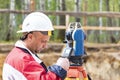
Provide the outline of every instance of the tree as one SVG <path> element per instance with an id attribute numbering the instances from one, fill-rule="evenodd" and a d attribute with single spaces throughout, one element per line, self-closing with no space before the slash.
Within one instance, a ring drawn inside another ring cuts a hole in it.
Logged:
<path id="1" fill-rule="evenodd" d="M 99 5 L 99 9 L 101 13 L 102 10 L 102 0 L 100 0 Z M 102 17 L 99 17 L 99 26 L 102 27 Z"/>
<path id="2" fill-rule="evenodd" d="M 40 10 L 43 11 L 45 10 L 45 0 L 39 0 L 40 5 L 39 3 L 40 7 Z"/>
<path id="3" fill-rule="evenodd" d="M 60 0 L 60 5 L 59 10 L 62 11 L 66 11 L 66 7 L 65 0 Z M 65 36 L 65 30 L 59 30 L 58 33 L 59 34 L 58 39 L 64 40 Z M 60 25 L 65 25 L 65 15 L 61 15 L 60 18 Z"/>
<path id="4" fill-rule="evenodd" d="M 106 0 L 106 11 L 110 11 L 109 0 Z M 112 26 L 112 19 L 110 18 L 107 19 L 108 26 Z"/>
<path id="5" fill-rule="evenodd" d="M 75 0 L 75 10 L 76 12 L 80 12 L 81 5 L 79 4 L 81 3 L 80 0 Z M 76 22 L 80 22 L 80 18 L 78 17 L 76 17 Z M 81 0 L 81 1 L 82 1 L 83 0 Z"/>
<path id="6" fill-rule="evenodd" d="M 16 24 L 15 21 L 15 15 L 12 13 L 10 13 L 10 21 L 9 19 L 10 23 L 9 21 L 9 26 L 6 37 L 6 41 L 9 41 L 11 37 L 14 32 L 14 28 Z M 15 10 L 15 0 L 10 0 L 10 10 Z"/>

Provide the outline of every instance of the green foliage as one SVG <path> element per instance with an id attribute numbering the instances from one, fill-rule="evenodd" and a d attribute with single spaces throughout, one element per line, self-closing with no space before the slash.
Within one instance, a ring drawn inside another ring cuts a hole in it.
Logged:
<path id="1" fill-rule="evenodd" d="M 108 33 L 107 35 L 106 32 L 101 32 L 101 34 L 99 34 L 99 42 L 102 43 L 109 43 L 110 42 L 109 37 Z"/>
<path id="2" fill-rule="evenodd" d="M 8 27 L 9 18 L 8 20 L 8 14 L 4 14 L 0 13 L 0 40 L 4 40 L 5 38 L 6 30 Z M 9 8 L 9 0 L 8 1 L 2 0 L 0 0 L 1 5 L 0 3 L 0 9 L 7 8 Z"/>
<path id="3" fill-rule="evenodd" d="M 47 11 L 56 11 L 57 6 L 58 6 L 56 2 L 56 0 L 45 0 L 45 4 L 46 2 L 45 7 Z"/>
<path id="4" fill-rule="evenodd" d="M 60 30 L 54 30 L 54 32 L 50 39 L 50 41 L 61 42 L 62 42 L 61 39 L 57 39 L 59 35 L 58 32 Z"/>
<path id="5" fill-rule="evenodd" d="M 92 34 L 87 35 L 87 41 L 95 43 L 96 42 L 98 41 L 95 40 L 94 33 L 90 33 Z"/>
<path id="6" fill-rule="evenodd" d="M 9 8 L 10 0 L 0 0 L 0 9 Z"/>
<path id="7" fill-rule="evenodd" d="M 89 16 L 88 21 L 89 26 L 95 26 L 99 25 L 98 20 L 98 18 L 94 17 L 90 17 Z"/>
<path id="8" fill-rule="evenodd" d="M 74 8 L 75 4 L 74 0 L 66 0 L 66 3 L 67 11 L 74 11 Z"/>
<path id="9" fill-rule="evenodd" d="M 88 8 L 87 6 L 87 10 L 88 12 L 99 11 L 99 0 L 87 0 L 88 3 L 87 4 Z"/>
<path id="10" fill-rule="evenodd" d="M 90 34 L 87 35 L 87 41 L 91 42 L 92 43 L 115 43 L 119 42 L 120 37 L 119 36 L 119 32 L 120 31 L 114 32 L 113 31 L 111 35 L 109 30 L 109 32 L 105 31 L 100 31 L 102 32 L 98 31 L 97 36 L 95 31 L 92 31 L 88 33 Z"/>
<path id="11" fill-rule="evenodd" d="M 22 6 L 22 1 L 20 0 L 15 0 L 15 4 L 18 4 L 16 5 L 15 6 L 17 10 L 21 10 Z M 25 0 L 23 0 L 23 1 L 24 1 Z"/>
<path id="12" fill-rule="evenodd" d="M 110 42 L 109 37 L 108 33 L 107 35 L 106 32 L 102 32 L 96 35 L 95 36 L 95 32 L 91 32 L 88 36 L 87 39 L 89 42 L 94 43 L 99 43 L 97 42 L 102 43 L 109 43 Z"/>
<path id="13" fill-rule="evenodd" d="M 1 37 L 0 35 L 0 40 L 4 40 L 6 36 L 7 35 L 5 35 L 8 30 L 8 28 L 9 18 L 8 20 L 9 15 L 7 14 L 0 14 L 0 33 Z"/>

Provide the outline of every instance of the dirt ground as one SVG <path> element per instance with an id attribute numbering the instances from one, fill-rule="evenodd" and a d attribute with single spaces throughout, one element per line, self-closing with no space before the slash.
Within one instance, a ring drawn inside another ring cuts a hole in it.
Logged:
<path id="1" fill-rule="evenodd" d="M 85 66 L 88 72 L 91 76 L 93 79 L 94 80 L 120 80 L 120 52 L 117 51 L 116 53 L 115 51 L 111 52 L 100 51 L 98 52 L 92 52 L 90 53 L 89 51 L 89 59 L 88 57 L 86 64 L 85 62 Z"/>
<path id="2" fill-rule="evenodd" d="M 85 68 L 87 72 L 90 76 L 92 79 L 93 80 L 120 80 L 120 53 L 119 48 L 111 48 L 107 49 L 88 49 L 86 50 L 87 54 L 87 58 L 86 56 L 85 61 L 83 65 Z M 54 47 L 50 48 L 51 49 L 46 51 L 49 51 L 44 53 L 43 51 L 41 54 L 38 54 L 39 56 L 44 62 L 47 66 L 49 66 L 53 64 L 55 64 L 56 60 L 60 57 L 61 53 L 61 50 L 58 50 L 61 48 L 60 45 L 58 49 L 58 47 Z M 1 53 L 0 51 L 0 80 L 2 80 L 2 68 L 4 60 L 7 55 L 7 52 L 3 53 L 3 52 Z M 50 51 L 53 49 L 51 48 L 57 48 L 53 51 Z"/>
<path id="3" fill-rule="evenodd" d="M 0 53 L 0 80 L 2 80 L 2 69 L 4 61 L 7 55 L 7 54 L 2 53 L 4 54 Z"/>

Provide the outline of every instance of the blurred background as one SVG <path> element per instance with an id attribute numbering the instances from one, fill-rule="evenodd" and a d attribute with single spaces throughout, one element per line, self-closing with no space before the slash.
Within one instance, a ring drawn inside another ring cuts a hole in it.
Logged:
<path id="1" fill-rule="evenodd" d="M 49 43 L 48 44 L 48 48 L 42 51 L 39 55 L 45 62 L 47 66 L 54 64 L 57 59 L 61 54 L 62 50 L 66 44 L 62 43 L 65 37 L 65 31 L 68 26 L 70 22 L 80 22 L 82 26 L 82 27 L 85 32 L 87 36 L 85 42 L 85 48 L 88 55 L 86 58 L 84 65 L 87 71 L 93 80 L 120 80 L 120 50 L 119 52 L 120 46 L 120 0 L 0 0 L 0 80 L 2 80 L 2 68 L 4 60 L 7 55 L 13 47 L 15 42 L 18 40 L 21 34 L 17 34 L 16 31 L 20 30 L 23 19 L 31 12 L 36 11 L 42 12 L 49 16 L 53 24 L 55 29 L 54 34 L 51 38 Z M 49 62 L 47 61 L 52 60 Z"/>

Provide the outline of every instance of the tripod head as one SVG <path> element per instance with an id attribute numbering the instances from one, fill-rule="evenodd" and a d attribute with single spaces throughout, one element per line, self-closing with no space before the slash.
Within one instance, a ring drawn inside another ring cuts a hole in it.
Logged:
<path id="1" fill-rule="evenodd" d="M 86 37 L 84 32 L 82 28 L 81 29 L 81 24 L 78 22 L 72 22 L 74 23 L 70 23 L 67 30 L 66 29 L 65 40 L 64 42 L 66 43 L 66 46 L 64 50 L 63 51 L 62 57 L 67 57 L 69 60 L 70 61 L 76 65 L 77 64 L 78 65 L 82 65 L 83 61 L 82 62 L 82 58 L 85 54 L 84 47 L 84 43 L 85 37 Z"/>

